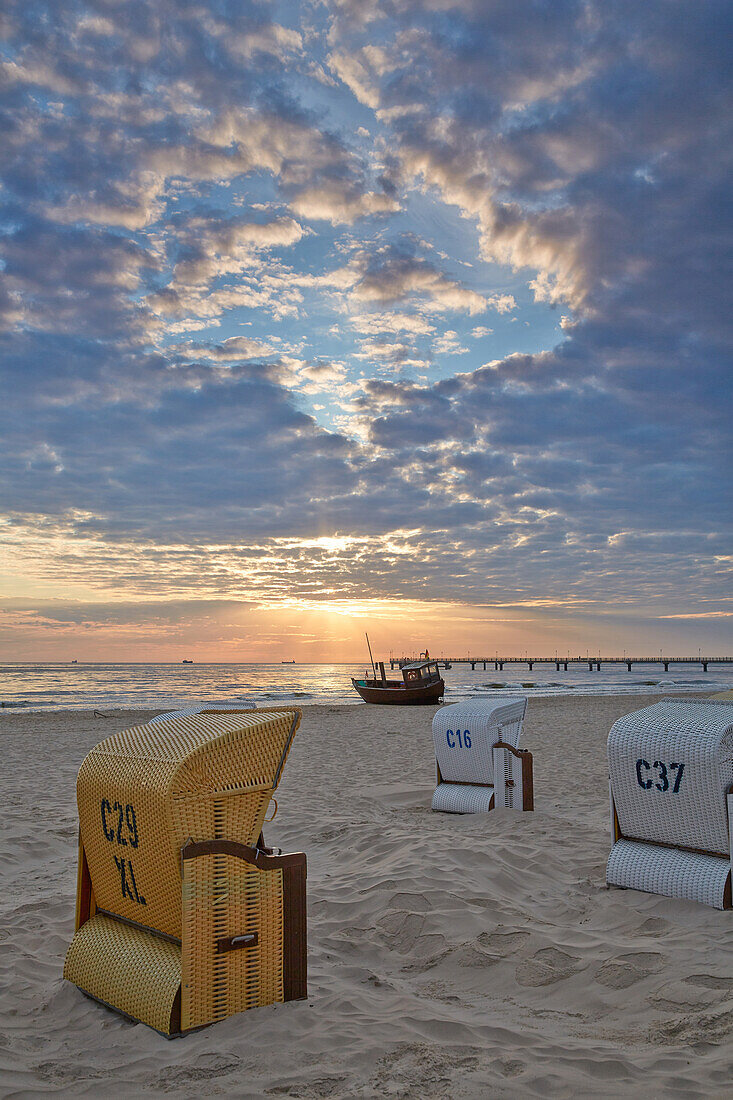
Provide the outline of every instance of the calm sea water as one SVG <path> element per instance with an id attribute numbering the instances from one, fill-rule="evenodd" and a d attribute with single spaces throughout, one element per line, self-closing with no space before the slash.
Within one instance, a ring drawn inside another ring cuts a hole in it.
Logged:
<path id="1" fill-rule="evenodd" d="M 20 663 L 0 666 L 0 701 L 6 714 L 21 708 L 35 710 L 114 708 L 176 708 L 202 702 L 241 702 L 251 706 L 296 703 L 362 704 L 350 682 L 350 676 L 364 676 L 365 664 L 222 664 Z M 624 666 L 602 666 L 600 673 L 580 667 L 558 672 L 553 665 L 535 666 L 532 672 L 518 665 L 499 672 L 459 664 L 444 672 L 447 702 L 475 696 L 519 692 L 527 696 L 665 693 L 680 691 L 720 691 L 733 688 L 733 667 L 709 667 L 707 674 L 698 666 L 672 666 L 667 674 L 660 665 L 635 665 L 630 674 Z"/>

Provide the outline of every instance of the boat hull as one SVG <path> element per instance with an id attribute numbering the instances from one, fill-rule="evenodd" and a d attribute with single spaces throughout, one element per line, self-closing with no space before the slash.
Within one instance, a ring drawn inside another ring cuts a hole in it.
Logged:
<path id="1" fill-rule="evenodd" d="M 391 687 L 387 686 L 363 684 L 352 677 L 352 685 L 366 703 L 389 705 L 422 705 L 437 704 L 444 694 L 445 686 L 443 679 L 413 688 L 408 688 L 398 683 Z"/>

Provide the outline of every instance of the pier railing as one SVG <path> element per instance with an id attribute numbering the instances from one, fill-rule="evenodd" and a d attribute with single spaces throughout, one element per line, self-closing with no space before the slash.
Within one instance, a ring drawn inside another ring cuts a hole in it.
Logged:
<path id="1" fill-rule="evenodd" d="M 452 664 L 470 664 L 473 670 L 480 665 L 485 670 L 492 665 L 495 671 L 502 671 L 505 665 L 519 664 L 527 666 L 531 672 L 535 664 L 540 665 L 554 665 L 557 671 L 567 671 L 569 665 L 588 665 L 589 671 L 600 670 L 602 665 L 625 665 L 630 673 L 633 665 L 644 665 L 655 664 L 663 666 L 666 673 L 671 665 L 691 665 L 700 666 L 706 673 L 709 665 L 726 665 L 733 664 L 733 656 L 658 656 L 563 656 L 513 656 L 475 657 L 467 656 L 435 658 L 438 664 L 448 669 Z M 401 667 L 404 663 L 415 659 L 410 657 L 390 657 L 390 668 Z"/>

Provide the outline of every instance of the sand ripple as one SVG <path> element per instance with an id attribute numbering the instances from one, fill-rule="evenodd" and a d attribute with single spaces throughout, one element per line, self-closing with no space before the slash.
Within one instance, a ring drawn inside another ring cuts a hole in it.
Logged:
<path id="1" fill-rule="evenodd" d="M 396 716 L 379 708 L 308 708 L 279 793 L 280 812 L 267 837 L 287 849 L 305 849 L 309 859 L 309 1001 L 258 1010 L 172 1043 L 91 1003 L 60 978 L 63 956 L 72 931 L 75 882 L 75 772 L 86 750 L 104 735 L 135 720 L 131 713 L 109 722 L 83 714 L 3 717 L 4 790 L 0 962 L 2 1096 L 72 1096 L 403 1097 L 707 1097 L 724 1094 L 732 1075 L 733 979 L 730 962 L 731 916 L 693 904 L 605 888 L 604 871 L 608 848 L 605 736 L 615 716 L 646 703 L 642 698 L 558 698 L 531 701 L 525 742 L 535 753 L 536 813 L 456 817 L 429 812 L 433 773 L 429 709 Z"/>

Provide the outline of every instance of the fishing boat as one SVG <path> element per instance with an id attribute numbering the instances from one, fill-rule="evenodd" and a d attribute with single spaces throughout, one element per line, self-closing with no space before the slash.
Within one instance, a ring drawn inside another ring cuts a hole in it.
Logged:
<path id="1" fill-rule="evenodd" d="M 352 677 L 352 685 L 366 703 L 394 705 L 409 705 L 436 704 L 444 695 L 445 685 L 440 673 L 437 661 L 430 659 L 427 650 L 421 655 L 420 660 L 405 663 L 401 665 L 402 680 L 388 680 L 385 673 L 384 662 L 374 663 L 368 635 L 366 637 L 373 674 L 371 679 L 366 672 L 363 680 Z"/>
<path id="2" fill-rule="evenodd" d="M 372 678 L 357 679 L 352 677 L 352 685 L 365 702 L 377 704 L 404 705 L 437 704 L 444 694 L 445 686 L 436 661 L 431 660 L 406 663 L 402 668 L 402 680 L 388 680 L 385 674 L 383 661 L 379 663 L 380 675 Z"/>

